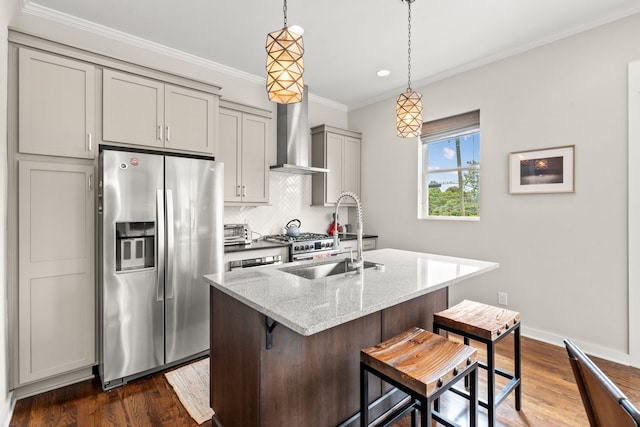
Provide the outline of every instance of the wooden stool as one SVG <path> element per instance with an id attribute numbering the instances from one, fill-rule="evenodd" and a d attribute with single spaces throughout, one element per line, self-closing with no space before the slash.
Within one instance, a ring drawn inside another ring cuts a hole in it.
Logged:
<path id="1" fill-rule="evenodd" d="M 428 331 L 414 327 L 382 343 L 362 350 L 360 360 L 360 411 L 361 427 L 369 426 L 368 399 L 368 373 L 371 373 L 411 396 L 411 400 L 397 409 L 392 408 L 376 420 L 376 425 L 384 419 L 386 425 L 390 425 L 412 410 L 412 425 L 416 425 L 416 410 L 421 410 L 421 427 L 431 427 L 432 418 L 448 426 L 457 426 L 445 419 L 436 411 L 431 409 L 432 403 L 444 392 L 448 390 L 459 380 L 469 376 L 471 384 L 469 394 L 470 401 L 469 416 L 470 427 L 477 426 L 477 352 L 474 348 L 454 342 Z"/>
<path id="2" fill-rule="evenodd" d="M 488 388 L 487 401 L 479 400 L 479 404 L 488 409 L 488 425 L 491 427 L 495 425 L 495 409 L 506 397 L 509 393 L 515 389 L 515 408 L 519 411 L 521 407 L 521 372 L 520 349 L 520 313 L 472 301 L 465 300 L 455 306 L 434 315 L 434 332 L 438 334 L 441 329 L 463 336 L 464 343 L 468 345 L 470 339 L 484 343 L 487 347 L 487 364 L 479 363 L 479 367 L 488 370 L 487 381 Z M 514 372 L 508 372 L 495 367 L 495 344 L 512 332 L 514 333 Z M 495 389 L 495 373 L 510 380 L 496 396 Z M 468 393 L 458 390 L 451 390 L 458 394 L 466 397 Z"/>

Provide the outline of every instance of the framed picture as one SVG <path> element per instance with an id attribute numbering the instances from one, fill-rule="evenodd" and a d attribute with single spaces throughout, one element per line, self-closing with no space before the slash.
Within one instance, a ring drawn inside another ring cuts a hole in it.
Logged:
<path id="1" fill-rule="evenodd" d="M 547 193 L 575 192 L 575 145 L 516 152 L 510 153 L 509 163 L 510 167 L 510 194 Z"/>

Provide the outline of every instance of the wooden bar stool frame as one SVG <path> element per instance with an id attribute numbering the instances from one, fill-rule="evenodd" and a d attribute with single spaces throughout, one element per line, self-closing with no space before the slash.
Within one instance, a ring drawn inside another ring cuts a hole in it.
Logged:
<path id="1" fill-rule="evenodd" d="M 487 364 L 478 361 L 478 366 L 483 369 L 487 370 L 487 385 L 488 389 L 486 402 L 478 398 L 478 404 L 488 410 L 488 423 L 489 427 L 495 426 L 495 415 L 496 409 L 506 398 L 511 392 L 515 390 L 515 407 L 518 412 L 521 408 L 521 367 L 520 352 L 521 348 L 520 339 L 520 320 L 511 325 L 495 339 L 488 339 L 469 332 L 446 326 L 440 323 L 434 318 L 433 328 L 435 333 L 439 334 L 440 330 L 447 331 L 462 336 L 464 340 L 464 345 L 469 345 L 470 340 L 478 341 L 486 346 L 487 352 Z M 513 332 L 514 334 L 514 372 L 509 372 L 495 367 L 495 345 Z M 500 391 L 497 396 L 495 393 L 495 373 L 510 380 Z M 469 400 L 470 394 L 461 390 L 452 388 L 451 391 Z M 438 403 L 436 400 L 435 405 L 438 410 Z"/>
<path id="2" fill-rule="evenodd" d="M 390 426 L 411 411 L 412 426 L 417 427 L 416 411 L 420 410 L 420 426 L 425 427 L 431 427 L 433 419 L 448 427 L 461 427 L 443 417 L 434 405 L 445 391 L 454 391 L 453 386 L 464 378 L 469 387 L 469 391 L 466 396 L 469 400 L 469 427 L 476 427 L 478 418 L 478 377 L 477 373 L 478 361 L 469 358 L 465 367 L 461 370 L 456 367 L 453 372 L 453 376 L 446 384 L 442 384 L 442 377 L 437 383 L 438 389 L 428 395 L 420 393 L 362 361 L 360 363 L 360 427 L 369 427 L 368 394 L 368 374 L 372 374 L 407 394 L 410 399 L 407 403 L 401 402 L 376 418 L 376 426 Z"/>

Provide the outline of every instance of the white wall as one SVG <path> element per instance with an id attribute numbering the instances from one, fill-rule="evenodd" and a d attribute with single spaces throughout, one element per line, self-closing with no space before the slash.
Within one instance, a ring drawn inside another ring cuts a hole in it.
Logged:
<path id="1" fill-rule="evenodd" d="M 0 224 L 0 279 L 0 411 L 0 425 L 8 426 L 12 410 L 12 394 L 8 389 L 8 365 L 7 360 L 8 352 L 7 329 L 7 276 L 6 265 L 7 255 L 6 232 L 7 201 L 7 96 L 8 46 L 6 42 L 8 33 L 7 27 L 17 10 L 18 1 L 0 1 Z"/>
<path id="2" fill-rule="evenodd" d="M 570 337 L 593 354 L 624 362 L 628 361 L 627 256 L 627 64 L 640 58 L 640 14 L 417 89 L 423 95 L 424 121 L 478 109 L 481 113 L 481 220 L 477 222 L 417 220 L 417 142 L 395 137 L 394 98 L 349 113 L 349 127 L 363 131 L 362 160 L 362 187 L 367 229 L 380 235 L 379 245 L 499 261 L 499 270 L 452 287 L 451 304 L 469 298 L 496 305 L 498 291 L 508 292 L 509 308 L 522 312 L 524 334 L 557 343 Z M 508 156 L 509 152 L 576 144 L 576 194 L 510 195 L 508 191 Z"/>
<path id="3" fill-rule="evenodd" d="M 629 115 L 628 174 L 629 234 L 628 243 L 629 251 L 628 255 L 629 265 L 629 310 L 630 340 L 629 345 L 632 365 L 640 367 L 640 262 L 640 205 L 640 193 L 636 190 L 640 184 L 640 171 L 636 166 L 640 161 L 640 60 L 630 63 L 629 68 Z"/>

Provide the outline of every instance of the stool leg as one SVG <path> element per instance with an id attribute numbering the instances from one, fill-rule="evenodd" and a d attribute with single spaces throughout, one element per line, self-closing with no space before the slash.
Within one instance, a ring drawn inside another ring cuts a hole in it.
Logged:
<path id="1" fill-rule="evenodd" d="M 411 426 L 414 427 L 418 427 L 418 417 L 417 419 L 418 410 L 414 408 L 411 412 Z"/>
<path id="2" fill-rule="evenodd" d="M 440 408 L 439 402 L 439 398 L 438 398 L 434 400 L 434 410 L 438 412 L 439 412 Z M 433 324 L 433 329 L 434 333 L 439 335 L 439 333 L 440 329 L 438 324 L 436 323 Z"/>
<path id="3" fill-rule="evenodd" d="M 478 371 L 476 367 L 469 375 L 470 379 L 470 388 L 469 395 L 470 399 L 469 416 L 470 427 L 476 427 L 478 418 Z"/>
<path id="4" fill-rule="evenodd" d="M 465 376 L 464 381 L 464 385 L 467 390 L 469 389 L 469 377 L 467 376 Z M 470 341 L 468 337 L 464 336 L 464 344 L 468 346 L 469 346 Z"/>
<path id="5" fill-rule="evenodd" d="M 514 373 L 515 377 L 520 381 L 516 387 L 515 394 L 515 407 L 518 412 L 521 408 L 521 364 L 520 353 L 521 349 L 520 336 L 520 324 L 514 331 Z"/>
<path id="6" fill-rule="evenodd" d="M 429 399 L 420 399 L 421 411 L 421 427 L 432 427 L 432 415 L 430 401 Z"/>
<path id="7" fill-rule="evenodd" d="M 489 342 L 487 345 L 487 382 L 488 388 L 487 393 L 488 419 L 488 423 L 489 427 L 493 427 L 495 424 L 495 350 L 495 346 L 494 342 Z"/>
<path id="8" fill-rule="evenodd" d="M 368 404 L 368 373 L 365 368 L 361 362 L 360 367 L 360 421 L 361 419 L 360 426 L 363 427 L 368 427 L 369 423 Z"/>

